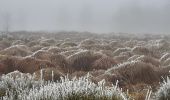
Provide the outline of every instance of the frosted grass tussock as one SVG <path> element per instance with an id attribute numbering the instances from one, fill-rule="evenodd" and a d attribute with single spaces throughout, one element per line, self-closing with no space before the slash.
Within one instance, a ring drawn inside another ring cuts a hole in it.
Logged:
<path id="1" fill-rule="evenodd" d="M 56 54 L 61 53 L 62 52 L 67 50 L 56 46 L 50 46 L 48 50 L 46 51 Z"/>
<path id="2" fill-rule="evenodd" d="M 116 75 L 120 75 L 124 77 L 123 78 L 127 80 L 127 82 L 130 82 L 132 84 L 137 84 L 141 82 L 148 84 L 153 84 L 151 83 L 156 82 L 160 79 L 159 78 L 155 70 L 154 71 L 154 66 L 150 64 L 145 63 L 140 61 L 130 61 L 132 62 L 127 62 L 119 64 L 118 64 L 117 68 L 116 66 L 107 70 L 106 73 L 119 73 Z"/>
<path id="3" fill-rule="evenodd" d="M 129 65 L 133 65 L 138 62 L 140 61 L 138 61 L 132 60 L 134 61 L 129 61 L 122 63 L 118 64 L 117 67 L 123 67 Z"/>
<path id="4" fill-rule="evenodd" d="M 127 47 L 125 48 L 120 48 L 116 49 L 113 53 L 114 56 L 118 56 L 120 53 L 130 51 L 132 49 Z"/>
<path id="5" fill-rule="evenodd" d="M 128 61 L 126 62 L 120 63 L 111 68 L 106 71 L 106 73 L 111 73 L 116 72 L 114 70 L 124 67 L 122 68 L 127 67 L 128 67 L 133 65 L 139 61 L 133 60 L 132 61 Z"/>
<path id="6" fill-rule="evenodd" d="M 4 100 L 13 100 L 14 98 L 18 100 L 20 96 L 21 98 L 23 93 L 24 93 L 24 94 L 29 92 L 30 89 L 34 87 L 38 87 L 40 86 L 40 82 L 36 81 L 33 80 L 33 76 L 29 74 L 25 74 L 18 71 L 13 71 L 15 72 L 12 72 L 6 75 L 2 75 L 0 79 L 1 79 L 0 82 L 0 97 L 3 97 Z"/>
<path id="7" fill-rule="evenodd" d="M 141 55 L 145 55 L 152 56 L 153 55 L 151 51 L 145 46 L 137 46 L 133 47 L 131 51 L 135 54 Z"/>
<path id="8" fill-rule="evenodd" d="M 25 74 L 18 71 L 13 71 L 15 72 L 12 72 L 6 75 L 2 75 L 0 83 L 0 87 L 5 86 L 6 88 L 10 88 L 8 87 L 15 89 L 19 87 L 21 88 L 22 86 L 23 89 L 26 88 L 31 85 L 36 85 L 34 83 L 36 82 L 33 80 L 33 76 L 29 74 Z"/>
<path id="9" fill-rule="evenodd" d="M 54 100 L 75 100 L 75 98 L 83 100 L 85 100 L 85 98 L 88 100 L 88 99 L 93 100 L 100 100 L 104 97 L 108 99 L 105 100 L 127 100 L 127 98 L 117 86 L 110 87 L 105 87 L 105 82 L 104 80 L 100 81 L 97 85 L 88 80 L 88 77 L 82 77 L 78 79 L 76 78 L 71 79 L 73 80 L 69 80 L 66 76 L 65 78 L 61 78 L 61 83 L 50 83 L 46 85 L 41 87 L 40 90 L 36 89 L 31 90 L 28 96 L 26 95 L 27 96 L 27 100 L 43 100 L 41 99 L 49 100 L 47 99 Z"/>
<path id="10" fill-rule="evenodd" d="M 94 62 L 92 67 L 94 68 L 92 69 L 107 69 L 117 64 L 117 61 L 116 60 L 112 58 L 107 56 L 104 56 L 95 61 Z"/>
<path id="11" fill-rule="evenodd" d="M 144 55 L 142 55 L 139 57 L 135 59 L 143 62 L 148 63 L 149 63 L 157 67 L 161 66 L 160 65 L 160 61 L 157 59 L 153 57 Z"/>
<path id="12" fill-rule="evenodd" d="M 90 38 L 86 39 L 82 41 L 81 41 L 79 45 L 81 46 L 86 45 L 94 45 L 99 43 L 99 41 L 94 39 L 88 39 Z"/>
<path id="13" fill-rule="evenodd" d="M 164 80 L 159 89 L 157 92 L 157 99 L 160 100 L 170 100 L 170 79 L 168 76 L 166 80 L 164 78 Z"/>
<path id="14" fill-rule="evenodd" d="M 165 53 L 160 59 L 161 62 L 163 62 L 167 60 L 170 56 L 170 53 Z"/>
<path id="15" fill-rule="evenodd" d="M 80 70 L 78 71 L 82 70 L 87 71 L 91 70 L 92 63 L 96 60 L 102 56 L 103 55 L 93 52 L 95 51 L 87 50 L 83 50 L 81 51 L 76 53 L 68 57 L 67 58 L 68 62 L 70 66 L 70 69 L 76 70 Z"/>
<path id="16" fill-rule="evenodd" d="M 24 57 L 29 55 L 33 53 L 28 49 L 30 48 L 24 45 L 14 45 L 12 46 L 11 46 L 1 51 L 0 50 L 0 54 L 6 55 L 17 56 Z"/>
<path id="17" fill-rule="evenodd" d="M 97 84 L 92 83 L 88 78 L 89 78 L 89 75 L 85 76 L 85 77 L 69 79 L 68 76 L 64 77 L 61 77 L 61 81 L 59 82 L 45 82 L 42 80 L 38 81 L 34 81 L 32 76 L 25 77 L 25 74 L 21 74 L 20 72 L 21 76 L 13 77 L 14 76 L 6 75 L 2 76 L 0 84 L 1 92 L 0 93 L 3 93 L 3 96 L 2 94 L 0 95 L 3 100 L 128 100 L 127 96 L 116 86 L 118 85 L 111 87 L 106 87 L 105 85 L 105 81 L 103 80 L 101 81 Z M 5 91 L 2 92 L 2 89 L 3 90 Z"/>
<path id="18" fill-rule="evenodd" d="M 79 51 L 75 53 L 74 54 L 69 56 L 68 58 L 72 57 L 73 56 L 78 55 L 82 53 L 84 54 L 84 53 L 88 52 L 89 54 L 89 50 L 79 49 Z M 90 53 L 91 53 L 91 52 L 90 51 Z"/>
<path id="19" fill-rule="evenodd" d="M 139 55 L 134 55 L 130 57 L 129 57 L 127 61 L 134 61 L 135 60 L 139 57 L 141 56 Z"/>

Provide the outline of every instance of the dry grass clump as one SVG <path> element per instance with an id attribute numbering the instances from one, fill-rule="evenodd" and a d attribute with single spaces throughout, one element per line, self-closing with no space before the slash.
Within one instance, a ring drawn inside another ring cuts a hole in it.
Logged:
<path id="1" fill-rule="evenodd" d="M 66 49 L 67 51 L 74 50 L 78 50 L 82 49 L 77 46 L 73 46 L 75 47 L 67 47 L 63 49 Z"/>
<path id="2" fill-rule="evenodd" d="M 15 56 L 19 56 L 24 57 L 30 55 L 32 53 L 27 46 L 23 45 L 14 45 L 16 46 L 12 46 L 0 51 L 0 54 L 7 55 Z"/>
<path id="3" fill-rule="evenodd" d="M 104 44 L 108 44 L 112 41 L 109 39 L 110 40 L 107 39 L 102 38 L 102 39 L 99 40 Z"/>
<path id="4" fill-rule="evenodd" d="M 1 56 L 1 61 L 0 62 L 2 65 L 6 65 L 1 67 L 6 69 L 2 69 L 5 71 L 1 73 L 5 74 L 11 72 L 18 69 L 16 69 L 17 66 L 16 65 L 21 58 L 20 57 L 8 56 Z"/>
<path id="5" fill-rule="evenodd" d="M 119 65 L 117 66 L 119 67 L 115 67 L 110 69 L 109 68 L 107 72 L 110 73 L 115 73 L 115 72 L 120 74 L 120 76 L 121 74 L 123 78 L 127 80 L 125 81 L 132 84 L 143 83 L 150 84 L 154 82 L 158 82 L 159 80 L 159 78 L 157 74 L 154 69 L 154 66 L 150 64 L 145 63 L 140 61 L 133 61 L 131 62 L 126 62 Z"/>
<path id="6" fill-rule="evenodd" d="M 117 49 L 113 52 L 114 57 L 115 56 L 117 56 L 121 53 L 126 52 L 132 50 L 129 48 L 119 48 Z"/>
<path id="7" fill-rule="evenodd" d="M 112 50 L 99 50 L 98 52 L 106 55 L 110 57 L 114 57 L 113 52 Z"/>
<path id="8" fill-rule="evenodd" d="M 166 53 L 160 58 L 160 62 L 163 63 L 169 58 L 170 58 L 170 53 Z"/>
<path id="9" fill-rule="evenodd" d="M 72 42 L 65 42 L 61 44 L 60 45 L 61 48 L 72 47 L 77 46 L 77 44 Z"/>
<path id="10" fill-rule="evenodd" d="M 169 58 L 165 60 L 162 65 L 166 66 L 170 65 L 170 58 Z"/>
<path id="11" fill-rule="evenodd" d="M 43 48 L 44 47 L 39 45 L 35 45 L 31 47 L 30 46 L 30 50 L 33 52 L 35 52 Z"/>
<path id="12" fill-rule="evenodd" d="M 129 56 L 125 55 L 121 55 L 119 56 L 115 56 L 114 58 L 118 63 L 122 63 L 127 61 L 129 58 Z"/>
<path id="13" fill-rule="evenodd" d="M 94 45 L 99 43 L 99 41 L 94 39 L 86 39 L 82 41 L 81 41 L 79 45 L 82 46 L 90 45 Z"/>
<path id="14" fill-rule="evenodd" d="M 50 81 L 55 81 L 55 82 L 60 80 L 60 78 L 66 76 L 56 68 L 43 68 L 43 69 L 36 71 L 33 73 L 34 77 L 34 80 L 38 80 L 37 81 L 39 80 Z"/>
<path id="15" fill-rule="evenodd" d="M 53 54 L 45 50 L 39 50 L 35 52 L 30 56 L 36 58 L 36 59 L 47 60 L 49 61 L 50 60 L 50 56 L 54 55 Z"/>
<path id="16" fill-rule="evenodd" d="M 94 48 L 95 50 L 94 45 L 79 45 L 79 48 L 87 50 L 94 50 Z"/>
<path id="17" fill-rule="evenodd" d="M 138 39 L 138 44 L 137 42 L 136 46 L 143 46 L 147 45 L 147 41 L 141 40 L 143 41 L 139 41 Z"/>
<path id="18" fill-rule="evenodd" d="M 124 55 L 129 57 L 133 56 L 133 53 L 130 51 L 126 51 L 128 52 L 123 52 L 119 54 L 119 56 L 123 56 Z"/>
<path id="19" fill-rule="evenodd" d="M 65 56 L 64 56 L 60 54 L 54 54 L 50 56 L 50 62 L 56 66 L 58 66 L 65 70 L 66 71 L 67 71 L 68 63 L 68 62 Z"/>
<path id="20" fill-rule="evenodd" d="M 107 69 L 117 64 L 118 62 L 114 59 L 110 57 L 106 56 L 104 56 L 98 59 L 93 63 L 92 68 L 96 70 L 101 69 Z"/>
<path id="21" fill-rule="evenodd" d="M 60 54 L 53 54 L 44 50 L 40 50 L 36 52 L 30 57 L 33 57 L 37 59 L 44 60 L 46 60 L 50 62 L 56 66 L 60 66 L 61 68 L 66 69 L 66 68 L 68 64 L 67 60 L 66 60 L 65 56 L 64 56 Z"/>
<path id="22" fill-rule="evenodd" d="M 106 73 L 102 74 L 96 77 L 97 81 L 100 81 L 104 79 L 106 80 L 106 84 L 109 86 L 113 85 L 111 84 L 116 84 L 116 82 L 119 82 L 119 86 L 121 86 L 121 88 L 124 84 L 122 80 L 124 78 L 122 76 L 118 74 L 113 74 L 115 73 L 111 74 L 109 73 Z"/>
<path id="23" fill-rule="evenodd" d="M 80 48 L 89 50 L 93 50 L 97 51 L 102 50 L 113 50 L 113 49 L 110 45 L 104 44 L 96 44 L 92 45 L 86 45 L 80 46 Z"/>
<path id="24" fill-rule="evenodd" d="M 6 46 L 0 43 L 0 50 L 2 50 L 8 47 L 6 47 Z"/>
<path id="25" fill-rule="evenodd" d="M 85 71 L 77 71 L 72 73 L 71 72 L 71 76 L 70 74 L 71 78 L 77 77 L 78 78 L 79 78 L 83 76 L 85 76 L 89 73 Z"/>
<path id="26" fill-rule="evenodd" d="M 98 53 L 95 53 L 91 51 L 87 50 L 83 50 L 83 51 L 78 52 L 68 57 L 67 58 L 69 63 L 69 67 L 74 70 L 78 70 L 76 71 L 80 70 L 87 71 L 91 70 L 92 65 L 95 60 L 99 59 L 102 55 Z"/>
<path id="27" fill-rule="evenodd" d="M 28 48 L 29 47 L 32 47 L 36 45 L 39 45 L 39 41 L 35 40 L 33 41 L 31 41 L 27 43 Z"/>
<path id="28" fill-rule="evenodd" d="M 154 41 L 156 42 L 156 45 L 160 51 L 161 50 L 166 51 L 170 49 L 170 47 L 169 42 L 163 39 L 158 40 Z"/>
<path id="29" fill-rule="evenodd" d="M 48 49 L 48 53 L 49 52 L 56 54 L 60 53 L 67 50 L 64 49 L 56 46 L 53 47 L 51 47 Z"/>
<path id="30" fill-rule="evenodd" d="M 60 45 L 61 44 L 66 41 L 62 40 L 56 40 L 56 42 L 55 46 L 59 47 Z"/>
<path id="31" fill-rule="evenodd" d="M 47 42 L 40 42 L 39 44 L 42 46 L 46 47 L 51 46 L 51 44 Z"/>
<path id="32" fill-rule="evenodd" d="M 7 39 L 4 39 L 0 41 L 0 50 L 2 50 L 6 48 L 11 46 L 11 41 Z"/>
<path id="33" fill-rule="evenodd" d="M 96 77 L 105 73 L 105 70 L 101 69 L 97 70 L 93 70 L 88 72 L 93 76 Z"/>
<path id="34" fill-rule="evenodd" d="M 162 54 L 164 51 L 158 49 L 153 46 L 148 46 L 148 48 L 151 53 L 150 55 L 153 57 L 158 59 L 161 58 Z"/>
<path id="35" fill-rule="evenodd" d="M 159 60 L 149 56 L 141 55 L 143 56 L 141 56 L 135 59 L 146 63 L 149 63 L 157 67 L 159 67 L 161 65 L 159 61 Z"/>
<path id="36" fill-rule="evenodd" d="M 131 41 L 126 41 L 124 44 L 125 47 L 129 47 L 132 48 L 139 42 L 136 40 L 129 40 Z"/>
<path id="37" fill-rule="evenodd" d="M 46 51 L 51 47 L 49 46 L 41 48 L 41 50 L 46 50 Z"/>
<path id="38" fill-rule="evenodd" d="M 140 46 L 134 46 L 136 47 L 132 48 L 132 52 L 140 55 L 147 54 L 151 53 L 150 52 L 148 48 Z"/>
<path id="39" fill-rule="evenodd" d="M 160 77 L 166 77 L 170 75 L 170 66 L 167 66 L 163 67 L 159 67 L 155 68 L 155 70 Z"/>
<path id="40" fill-rule="evenodd" d="M 25 43 L 25 42 L 21 40 L 17 40 L 13 42 L 12 41 L 12 45 L 24 45 Z"/>
<path id="41" fill-rule="evenodd" d="M 70 50 L 62 52 L 59 54 L 66 56 L 67 57 L 72 55 L 75 54 L 75 53 L 81 51 L 79 50 Z"/>
<path id="42" fill-rule="evenodd" d="M 154 58 L 154 56 L 153 52 L 148 49 L 148 48 L 141 46 L 135 46 L 132 50 L 133 53 L 138 55 L 142 55 L 153 56 Z"/>
<path id="43" fill-rule="evenodd" d="M 96 45 L 97 49 L 100 50 L 111 50 L 112 51 L 116 49 L 114 47 L 113 49 L 110 45 L 106 44 L 99 44 L 101 45 Z"/>
<path id="44" fill-rule="evenodd" d="M 46 43 L 52 44 L 51 45 L 56 43 L 56 40 L 54 39 L 43 39 L 39 42 Z"/>
<path id="45" fill-rule="evenodd" d="M 113 48 L 122 48 L 124 46 L 119 42 L 121 41 L 113 40 L 115 41 L 112 41 L 108 44 Z"/>
<path id="46" fill-rule="evenodd" d="M 48 61 L 43 60 L 39 60 L 31 57 L 27 57 L 20 59 L 15 65 L 16 69 L 15 67 L 15 70 L 19 70 L 20 72 L 27 73 L 34 73 L 34 72 L 43 68 L 56 67 L 55 65 Z"/>
<path id="47" fill-rule="evenodd" d="M 71 38 L 66 38 L 62 41 L 65 42 L 71 42 L 72 41 Z"/>
<path id="48" fill-rule="evenodd" d="M 0 75 L 1 75 L 8 72 L 7 66 L 4 64 L 0 62 Z"/>
<path id="49" fill-rule="evenodd" d="M 133 61 L 137 59 L 137 58 L 141 56 L 142 55 L 134 55 L 130 57 L 130 59 L 129 57 L 127 61 Z"/>
<path id="50" fill-rule="evenodd" d="M 149 92 L 152 92 L 147 90 L 150 90 L 148 89 L 148 85 L 146 84 L 138 84 L 136 85 L 131 86 L 138 91 L 135 91 L 129 93 L 129 94 L 131 97 L 132 98 L 135 100 L 149 100 L 152 98 L 147 99 L 146 96 L 147 96 Z"/>
<path id="51" fill-rule="evenodd" d="M 144 46 L 148 43 L 146 41 L 136 40 L 129 40 L 131 41 L 126 41 L 124 44 L 125 47 L 129 47 L 132 48 L 136 46 Z"/>

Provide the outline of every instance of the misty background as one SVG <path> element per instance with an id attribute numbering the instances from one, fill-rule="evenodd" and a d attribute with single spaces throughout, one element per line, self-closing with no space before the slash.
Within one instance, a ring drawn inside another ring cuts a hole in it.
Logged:
<path id="1" fill-rule="evenodd" d="M 32 31 L 63 31 L 61 30 L 70 31 L 87 31 L 100 33 L 113 32 L 126 32 L 149 33 L 170 33 L 170 0 L 0 0 L 0 31 L 8 30 L 13 31 L 25 30 Z"/>

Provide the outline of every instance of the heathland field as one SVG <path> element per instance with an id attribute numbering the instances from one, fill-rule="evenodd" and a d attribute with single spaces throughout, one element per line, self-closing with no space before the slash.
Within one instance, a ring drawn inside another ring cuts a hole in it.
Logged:
<path id="1" fill-rule="evenodd" d="M 18 32 L 0 33 L 0 75 L 1 73 L 0 81 L 0 99 L 5 100 L 170 100 L 170 80 L 168 76 L 170 72 L 170 35 L 138 34 L 118 33 L 102 34 L 98 34 L 87 32 L 59 32 L 55 33 L 41 32 L 27 32 L 22 31 Z"/>

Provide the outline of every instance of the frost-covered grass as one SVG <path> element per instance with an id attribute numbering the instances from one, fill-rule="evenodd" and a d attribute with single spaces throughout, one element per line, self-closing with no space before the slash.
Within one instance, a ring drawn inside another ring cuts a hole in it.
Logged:
<path id="1" fill-rule="evenodd" d="M 88 79 L 88 75 L 85 77 L 69 79 L 68 77 L 61 77 L 61 81 L 57 82 L 46 82 L 42 80 L 38 81 L 34 81 L 32 75 L 28 75 L 22 74 L 19 76 L 14 77 L 10 75 L 4 75 L 1 77 L 0 86 L 0 95 L 3 100 L 128 100 L 128 96 L 120 90 L 121 89 L 116 86 L 118 85 L 112 85 L 114 86 L 110 87 L 105 86 L 105 81 L 103 80 L 101 81 L 97 84 L 95 84 Z"/>
<path id="2" fill-rule="evenodd" d="M 2 76 L 0 79 L 0 96 L 4 98 L 2 99 L 10 100 L 14 100 L 12 99 L 16 100 L 21 97 L 24 92 L 27 92 L 27 94 L 30 90 L 31 89 L 34 87 L 40 87 L 40 83 L 44 83 L 41 81 L 35 81 L 33 80 L 33 76 L 29 74 L 24 74 L 17 71 L 12 72 L 11 74 L 3 75 Z"/>
<path id="3" fill-rule="evenodd" d="M 170 100 L 170 79 L 168 76 L 166 81 L 165 79 L 164 81 L 161 85 L 157 93 L 157 96 L 158 100 Z"/>

